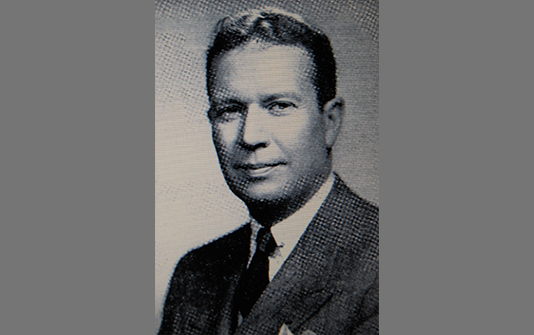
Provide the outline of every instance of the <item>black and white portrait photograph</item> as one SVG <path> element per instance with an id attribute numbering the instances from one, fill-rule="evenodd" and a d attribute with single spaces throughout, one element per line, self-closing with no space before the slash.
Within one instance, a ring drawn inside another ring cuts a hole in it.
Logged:
<path id="1" fill-rule="evenodd" d="M 532 13 L 531 2 L 431 1 L 313 0 L 154 0 L 154 4 L 143 1 L 71 1 L 3 2 L 4 103 L 2 107 L 2 308 L 0 335 L 68 334 L 243 335 L 371 335 L 532 334 L 533 299 L 532 165 Z"/>
<path id="2" fill-rule="evenodd" d="M 68 334 L 243 335 L 370 335 L 533 334 L 532 215 L 532 142 L 532 2 L 430 1 L 326 0 L 155 0 L 154 15 L 151 1 L 3 2 L 4 105 L 2 109 L 2 308 L 0 335 Z"/>
<path id="3" fill-rule="evenodd" d="M 155 206 L 155 333 L 162 335 L 183 334 L 379 334 L 379 139 L 378 110 L 378 1 L 301 0 L 288 2 L 276 0 L 225 1 L 157 0 L 155 4 Z"/>

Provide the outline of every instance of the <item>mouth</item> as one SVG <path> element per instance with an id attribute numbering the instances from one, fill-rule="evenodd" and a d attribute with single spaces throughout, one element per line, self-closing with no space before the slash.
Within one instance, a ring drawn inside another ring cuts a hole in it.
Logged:
<path id="1" fill-rule="evenodd" d="M 252 178 L 258 178 L 265 177 L 280 166 L 286 164 L 281 162 L 279 163 L 273 163 L 251 164 L 246 164 L 236 165 L 236 169 L 243 171 L 247 175 Z"/>

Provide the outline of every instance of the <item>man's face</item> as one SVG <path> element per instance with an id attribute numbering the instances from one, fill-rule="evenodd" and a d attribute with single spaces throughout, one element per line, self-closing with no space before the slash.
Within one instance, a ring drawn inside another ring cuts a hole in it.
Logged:
<path id="1" fill-rule="evenodd" d="M 307 197 L 317 189 L 316 181 L 324 179 L 331 170 L 331 162 L 326 148 L 334 144 L 325 137 L 327 125 L 326 116 L 320 111 L 313 82 L 313 62 L 306 51 L 298 47 L 274 45 L 258 42 L 252 42 L 223 54 L 214 64 L 214 76 L 210 91 L 212 133 L 222 170 L 230 189 L 245 202 L 275 202 Z"/>

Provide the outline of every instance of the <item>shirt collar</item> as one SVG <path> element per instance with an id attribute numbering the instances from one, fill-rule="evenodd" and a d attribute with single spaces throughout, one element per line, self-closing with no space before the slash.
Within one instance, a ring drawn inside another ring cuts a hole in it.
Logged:
<path id="1" fill-rule="evenodd" d="M 330 175 L 320 188 L 314 195 L 304 206 L 287 218 L 274 225 L 271 229 L 273 236 L 279 245 L 285 245 L 285 249 L 291 251 L 300 238 L 328 195 L 334 183 L 333 173 L 330 173 Z"/>
<path id="2" fill-rule="evenodd" d="M 335 179 L 333 173 L 330 173 L 327 179 L 320 188 L 306 204 L 290 216 L 271 227 L 271 231 L 276 242 L 280 246 L 282 246 L 283 253 L 286 257 L 297 243 L 300 237 L 304 232 L 311 221 L 332 189 Z M 258 231 L 262 227 L 255 219 L 251 219 L 252 234 L 253 242 Z"/>

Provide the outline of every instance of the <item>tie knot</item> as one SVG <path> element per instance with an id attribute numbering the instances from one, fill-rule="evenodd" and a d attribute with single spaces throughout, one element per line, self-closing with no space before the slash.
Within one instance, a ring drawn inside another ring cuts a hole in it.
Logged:
<path id="1" fill-rule="evenodd" d="M 258 233 L 256 240 L 257 245 L 257 249 L 265 253 L 270 256 L 275 250 L 277 246 L 277 244 L 271 232 L 270 228 L 261 228 Z"/>

